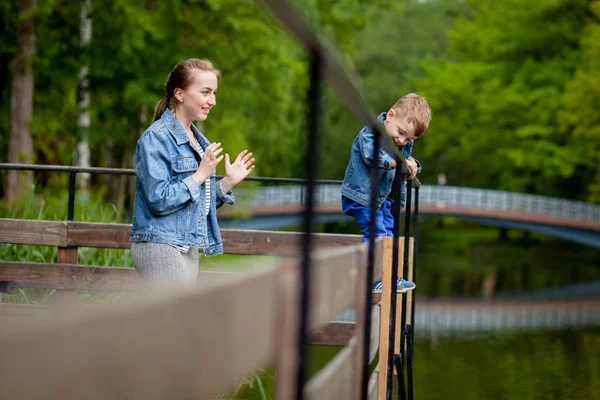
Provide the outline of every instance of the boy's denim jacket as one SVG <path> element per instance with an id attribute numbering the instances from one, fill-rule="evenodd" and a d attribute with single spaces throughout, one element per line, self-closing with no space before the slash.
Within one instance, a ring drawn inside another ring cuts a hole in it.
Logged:
<path id="1" fill-rule="evenodd" d="M 346 197 L 366 207 L 369 207 L 371 182 L 370 173 L 370 166 L 373 159 L 374 145 L 375 145 L 374 134 L 365 126 L 359 133 L 354 140 L 351 148 L 350 159 L 345 174 L 341 189 L 341 194 Z M 379 192 L 377 198 L 377 208 L 379 209 L 386 199 L 390 194 L 395 174 L 395 169 L 390 166 L 393 159 L 384 150 L 380 150 L 379 155 Z M 405 158 L 410 158 L 413 145 L 413 141 L 409 141 L 406 145 L 402 146 L 402 152 Z M 403 179 L 401 190 L 401 209 L 404 208 L 406 197 L 406 185 Z M 386 119 L 386 112 L 380 114 L 378 118 L 381 123 Z M 413 160 L 418 164 L 418 170 L 420 173 L 421 168 L 420 164 L 417 160 Z"/>
<path id="2" fill-rule="evenodd" d="M 152 242 L 183 245 L 203 249 L 205 256 L 223 254 L 223 247 L 217 219 L 216 210 L 225 203 L 233 204 L 235 200 L 231 192 L 224 194 L 220 181 L 216 182 L 214 171 L 210 179 L 210 191 L 211 195 L 209 213 L 205 216 L 205 184 L 198 186 L 191 176 L 199 168 L 200 156 L 189 144 L 189 139 L 183 128 L 171 111 L 167 108 L 160 118 L 151 125 L 138 140 L 135 157 L 136 181 L 136 191 L 132 233 L 129 240 L 137 242 Z M 192 129 L 200 145 L 204 150 L 210 143 L 192 123 Z"/>

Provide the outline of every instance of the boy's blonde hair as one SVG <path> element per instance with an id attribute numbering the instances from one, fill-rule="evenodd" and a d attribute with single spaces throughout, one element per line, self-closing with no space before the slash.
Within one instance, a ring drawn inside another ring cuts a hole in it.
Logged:
<path id="1" fill-rule="evenodd" d="M 419 137 L 423 135 L 427 132 L 431 118 L 431 110 L 427 100 L 423 97 L 415 93 L 409 93 L 398 100 L 391 108 L 397 113 L 399 117 L 407 118 L 408 122 L 412 122 L 415 128 L 415 136 Z"/>

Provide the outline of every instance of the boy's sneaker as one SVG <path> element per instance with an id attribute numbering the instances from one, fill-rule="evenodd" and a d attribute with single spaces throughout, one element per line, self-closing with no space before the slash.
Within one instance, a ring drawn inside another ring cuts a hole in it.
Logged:
<path id="1" fill-rule="evenodd" d="M 403 293 L 409 290 L 413 290 L 416 286 L 413 282 L 406 280 L 402 278 L 398 277 L 397 279 L 397 283 L 396 287 L 397 289 L 397 293 Z M 381 293 L 382 289 L 382 282 L 383 281 L 379 280 L 378 281 L 374 283 L 373 289 L 373 293 Z"/>

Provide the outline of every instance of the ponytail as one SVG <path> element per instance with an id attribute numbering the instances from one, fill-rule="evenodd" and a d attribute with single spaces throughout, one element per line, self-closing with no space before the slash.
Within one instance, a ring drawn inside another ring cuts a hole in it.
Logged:
<path id="1" fill-rule="evenodd" d="M 164 112 L 168 106 L 170 101 L 169 97 L 165 94 L 160 101 L 158 103 L 155 109 L 154 117 L 154 121 L 157 121 L 161 116 Z"/>

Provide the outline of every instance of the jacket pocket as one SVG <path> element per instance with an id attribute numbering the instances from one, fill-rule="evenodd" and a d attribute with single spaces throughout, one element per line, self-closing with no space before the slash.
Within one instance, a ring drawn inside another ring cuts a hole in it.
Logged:
<path id="1" fill-rule="evenodd" d="M 193 155 L 181 155 L 172 157 L 172 167 L 174 172 L 178 173 L 193 172 L 197 170 L 199 166 L 198 162 Z"/>

